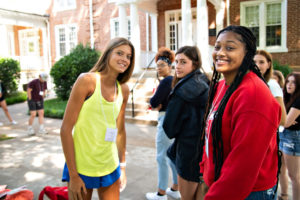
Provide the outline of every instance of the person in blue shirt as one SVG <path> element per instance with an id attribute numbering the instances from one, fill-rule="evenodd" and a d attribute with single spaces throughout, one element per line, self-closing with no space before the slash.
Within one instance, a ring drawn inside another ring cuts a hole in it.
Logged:
<path id="1" fill-rule="evenodd" d="M 171 74 L 172 68 L 172 64 L 175 60 L 175 56 L 173 52 L 169 49 L 165 47 L 161 47 L 156 55 L 155 60 L 157 65 L 157 69 L 158 77 L 163 77 L 158 86 L 154 95 L 150 100 L 150 105 L 153 110 L 158 110 L 159 112 L 157 128 L 156 141 L 156 148 L 157 152 L 156 157 L 158 168 L 158 192 L 146 193 L 146 198 L 149 200 L 167 200 L 167 195 L 168 195 L 176 199 L 180 199 L 180 194 L 178 190 L 177 173 L 175 165 L 170 161 L 166 154 L 167 150 L 173 141 L 167 137 L 162 127 L 163 122 L 165 117 L 165 113 L 168 103 L 168 99 L 171 88 L 173 77 Z M 168 188 L 169 170 L 169 165 L 172 171 L 173 183 L 172 187 Z"/>

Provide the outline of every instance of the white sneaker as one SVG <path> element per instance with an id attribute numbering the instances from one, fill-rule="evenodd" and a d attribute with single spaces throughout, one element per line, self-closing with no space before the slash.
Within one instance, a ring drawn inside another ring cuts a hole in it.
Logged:
<path id="1" fill-rule="evenodd" d="M 13 120 L 13 121 L 9 123 L 12 125 L 17 125 L 19 123 Z"/>
<path id="2" fill-rule="evenodd" d="M 28 128 L 28 136 L 32 136 L 35 135 L 34 129 L 32 128 Z"/>
<path id="3" fill-rule="evenodd" d="M 158 192 L 153 192 L 155 193 L 146 193 L 146 199 L 149 200 L 167 200 L 167 195 L 160 196 L 156 193 Z"/>
<path id="4" fill-rule="evenodd" d="M 171 188 L 167 188 L 166 193 L 167 195 L 175 199 L 180 199 L 181 197 L 180 192 L 178 191 L 172 191 Z"/>
<path id="5" fill-rule="evenodd" d="M 40 129 L 39 132 L 39 134 L 47 134 L 48 132 L 44 129 Z"/>

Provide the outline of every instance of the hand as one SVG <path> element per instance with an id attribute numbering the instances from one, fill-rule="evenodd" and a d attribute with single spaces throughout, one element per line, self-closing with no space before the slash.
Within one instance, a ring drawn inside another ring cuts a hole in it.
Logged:
<path id="1" fill-rule="evenodd" d="M 125 188 L 127 183 L 127 179 L 125 169 L 125 167 L 121 167 L 121 171 L 120 182 L 120 192 L 122 192 Z"/>
<path id="2" fill-rule="evenodd" d="M 68 197 L 72 200 L 83 200 L 85 195 L 87 194 L 87 191 L 84 183 L 80 177 L 78 176 L 70 178 L 70 180 L 68 190 Z"/>

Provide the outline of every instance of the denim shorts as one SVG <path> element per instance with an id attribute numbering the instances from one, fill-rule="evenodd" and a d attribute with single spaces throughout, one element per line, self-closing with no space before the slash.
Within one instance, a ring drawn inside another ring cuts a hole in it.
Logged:
<path id="1" fill-rule="evenodd" d="M 276 185 L 271 188 L 267 190 L 261 191 L 257 191 L 249 193 L 251 194 L 244 200 L 277 200 L 277 193 L 275 193 Z"/>
<path id="2" fill-rule="evenodd" d="M 121 172 L 120 166 L 118 166 L 112 173 L 104 176 L 98 177 L 92 177 L 79 174 L 80 177 L 83 181 L 84 182 L 87 189 L 91 189 L 95 188 L 96 189 L 102 187 L 107 187 L 111 185 L 117 181 L 120 178 Z M 69 182 L 70 180 L 68 168 L 66 164 L 65 165 L 63 170 L 62 181 L 65 182 Z"/>
<path id="3" fill-rule="evenodd" d="M 279 147 L 282 152 L 288 155 L 296 156 L 300 156 L 300 130 L 294 130 L 284 129 L 283 132 L 280 132 L 280 140 Z"/>

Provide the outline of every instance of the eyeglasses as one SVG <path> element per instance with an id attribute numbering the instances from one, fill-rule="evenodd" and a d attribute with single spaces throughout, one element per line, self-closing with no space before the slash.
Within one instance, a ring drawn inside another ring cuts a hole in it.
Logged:
<path id="1" fill-rule="evenodd" d="M 166 64 L 159 64 L 158 63 L 157 68 L 162 68 L 169 65 Z"/>

